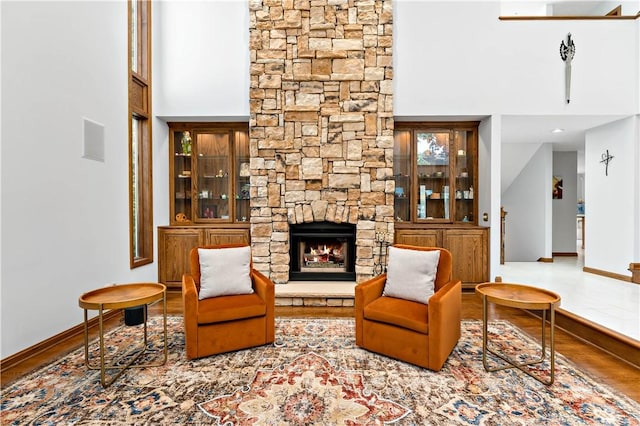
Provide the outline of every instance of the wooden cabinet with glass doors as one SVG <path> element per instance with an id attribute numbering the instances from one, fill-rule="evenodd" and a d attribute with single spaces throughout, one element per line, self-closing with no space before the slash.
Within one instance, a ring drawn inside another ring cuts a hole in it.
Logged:
<path id="1" fill-rule="evenodd" d="M 246 123 L 218 125 L 214 123 L 169 123 L 170 135 L 170 216 L 172 225 L 234 223 L 249 222 L 249 168 L 248 127 Z"/>
<path id="2" fill-rule="evenodd" d="M 477 204 L 476 200 L 477 180 L 477 122 L 471 123 L 396 123 L 394 152 L 395 212 L 397 222 L 428 223 L 462 223 L 477 224 Z"/>
<path id="3" fill-rule="evenodd" d="M 436 246 L 445 248 L 452 252 L 454 277 L 463 281 L 463 288 L 472 289 L 479 283 L 489 280 L 489 254 L 488 247 L 489 229 L 478 225 L 477 197 L 478 193 L 477 122 L 443 122 L 439 123 L 423 122 L 395 122 L 394 171 L 395 188 L 394 207 L 396 220 L 394 242 L 423 246 Z"/>
<path id="4" fill-rule="evenodd" d="M 237 243 L 250 244 L 249 168 L 248 123 L 169 123 L 169 170 L 170 226 L 158 226 L 158 279 L 171 291 L 180 291 L 182 274 L 189 269 L 189 252 L 195 246 Z"/>

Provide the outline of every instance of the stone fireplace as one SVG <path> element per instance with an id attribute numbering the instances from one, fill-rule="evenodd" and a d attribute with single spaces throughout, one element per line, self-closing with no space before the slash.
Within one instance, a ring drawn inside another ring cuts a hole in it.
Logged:
<path id="1" fill-rule="evenodd" d="M 394 235 L 393 129 L 392 6 L 391 0 L 250 0 L 250 154 L 251 236 L 254 267 L 269 276 L 275 283 L 285 283 L 292 279 L 292 265 L 301 260 L 291 258 L 291 230 L 301 224 L 316 223 L 350 224 L 355 228 L 353 277 L 359 282 L 372 277 L 377 256 L 376 233 Z"/>

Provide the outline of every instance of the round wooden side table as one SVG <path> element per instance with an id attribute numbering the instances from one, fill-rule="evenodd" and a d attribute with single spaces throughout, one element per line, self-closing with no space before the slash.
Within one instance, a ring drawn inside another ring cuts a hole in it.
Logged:
<path id="1" fill-rule="evenodd" d="M 134 283 L 117 285 L 100 288 L 83 294 L 79 299 L 79 306 L 84 309 L 84 339 L 85 365 L 89 369 L 101 371 L 101 384 L 105 387 L 111 385 L 128 367 L 151 367 L 163 365 L 167 360 L 167 316 L 166 285 L 158 283 Z M 144 316 L 144 346 L 122 366 L 115 362 L 108 365 L 105 362 L 105 356 L 103 316 L 105 310 L 114 309 L 122 309 L 151 304 L 160 300 L 163 304 L 163 317 L 164 337 L 163 358 L 157 363 L 133 364 L 147 351 L 147 315 Z M 99 338 L 99 353 L 100 360 L 99 364 L 91 364 L 89 356 L 88 310 L 98 310 Z M 118 373 L 106 381 L 105 369 L 118 369 Z"/>
<path id="2" fill-rule="evenodd" d="M 475 290 L 483 299 L 483 348 L 482 359 L 485 370 L 490 372 L 502 370 L 509 368 L 517 368 L 545 385 L 552 385 L 555 379 L 555 349 L 554 344 L 555 310 L 560 304 L 560 296 L 548 290 L 520 284 L 487 282 L 476 286 Z M 539 358 L 525 362 L 516 362 L 503 354 L 497 352 L 488 347 L 488 302 L 498 305 L 523 309 L 542 310 L 541 354 Z M 546 359 L 546 314 L 549 310 L 550 322 L 550 380 L 544 380 L 530 371 L 526 366 L 541 363 Z M 487 360 L 487 352 L 491 353 L 504 361 L 507 365 L 495 367 L 489 367 Z"/>

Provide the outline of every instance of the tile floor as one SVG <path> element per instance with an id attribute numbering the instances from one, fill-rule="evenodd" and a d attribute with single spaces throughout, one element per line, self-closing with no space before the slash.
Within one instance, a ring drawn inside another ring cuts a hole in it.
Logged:
<path id="1" fill-rule="evenodd" d="M 632 283 L 583 272 L 582 269 L 584 264 L 582 255 L 579 251 L 579 257 L 555 257 L 553 263 L 531 262 L 506 262 L 495 275 L 501 276 L 504 282 L 520 283 L 548 289 L 557 293 L 561 296 L 561 304 L 560 308 L 627 336 L 640 341 L 640 284 Z"/>

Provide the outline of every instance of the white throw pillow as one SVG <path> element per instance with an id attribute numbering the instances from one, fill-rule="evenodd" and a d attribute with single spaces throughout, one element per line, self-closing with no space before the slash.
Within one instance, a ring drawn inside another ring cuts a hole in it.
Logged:
<path id="1" fill-rule="evenodd" d="M 201 281 L 199 296 L 199 300 L 214 297 L 227 295 L 248 294 L 253 293 L 252 283 L 250 273 L 251 249 L 249 245 L 245 247 L 238 247 L 214 249 L 198 249 L 199 259 L 200 265 Z"/>
<path id="2" fill-rule="evenodd" d="M 389 249 L 389 260 L 387 270 L 387 278 L 384 290 L 382 295 L 405 299 L 427 304 L 429 299 L 434 293 L 434 285 L 440 254 L 440 250 L 425 251 L 421 250 L 404 249 L 391 246 Z"/>

